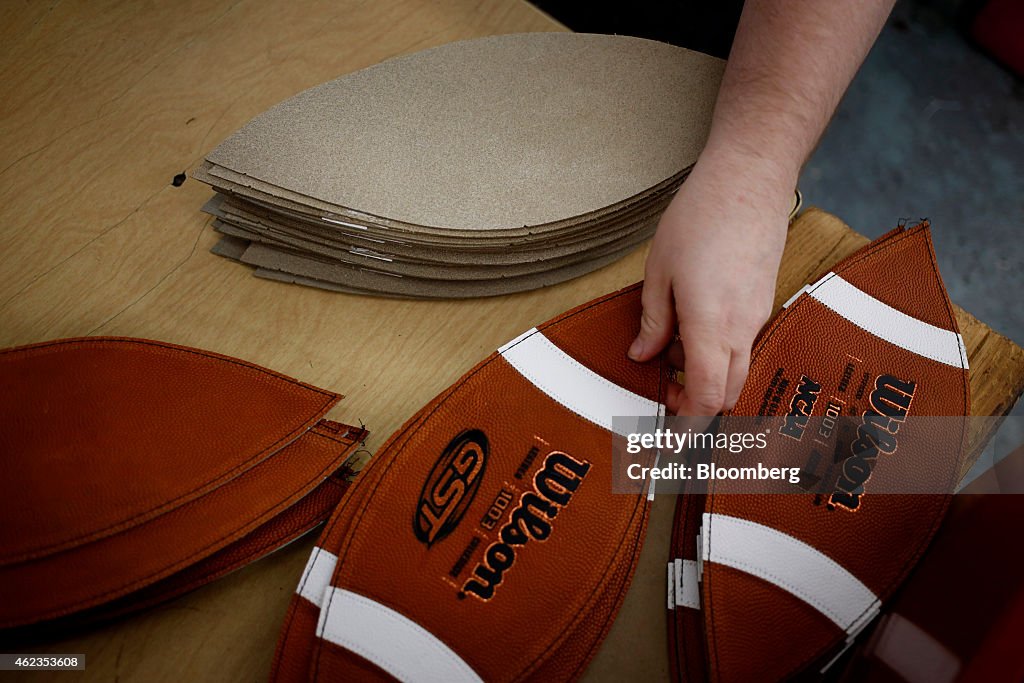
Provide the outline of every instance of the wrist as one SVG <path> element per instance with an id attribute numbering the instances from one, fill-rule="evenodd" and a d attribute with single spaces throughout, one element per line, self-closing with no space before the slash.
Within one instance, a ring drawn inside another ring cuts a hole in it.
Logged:
<path id="1" fill-rule="evenodd" d="M 701 186 L 712 188 L 721 201 L 736 202 L 754 207 L 767 216 L 786 217 L 792 206 L 798 173 L 782 161 L 760 154 L 750 154 L 740 147 L 729 145 L 717 145 L 704 148 L 693 172 Z"/>
<path id="2" fill-rule="evenodd" d="M 759 147 L 738 137 L 730 138 L 712 134 L 700 156 L 699 162 L 706 166 L 720 168 L 736 175 L 736 179 L 789 195 L 795 190 L 802 162 L 788 151 L 768 146 Z"/>

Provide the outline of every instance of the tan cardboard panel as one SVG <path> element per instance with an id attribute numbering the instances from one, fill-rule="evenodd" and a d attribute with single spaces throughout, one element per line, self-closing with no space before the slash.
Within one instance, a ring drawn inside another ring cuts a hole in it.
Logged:
<path id="1" fill-rule="evenodd" d="M 355 268 L 342 271 L 342 266 L 329 267 L 298 257 L 276 253 L 277 270 L 261 266 L 254 272 L 257 277 L 267 277 L 267 271 L 278 270 L 279 274 L 274 279 L 313 286 L 335 291 L 367 293 L 407 298 L 456 299 L 496 296 L 541 288 L 579 277 L 617 261 L 638 246 L 632 245 L 610 255 L 566 268 L 516 278 L 476 281 L 459 281 L 429 280 L 388 275 Z"/>
<path id="2" fill-rule="evenodd" d="M 345 278 L 352 269 L 389 276 L 453 282 L 477 282 L 518 279 L 569 269 L 614 254 L 619 254 L 649 238 L 654 231 L 655 223 L 653 219 L 619 239 L 581 255 L 573 255 L 567 258 L 511 265 L 469 266 L 438 264 L 405 263 L 397 261 L 387 262 L 376 259 L 359 260 L 355 257 L 339 258 L 293 247 L 279 242 L 269 241 L 262 235 L 252 235 L 251 244 L 241 260 L 252 265 L 284 270 L 292 270 L 278 266 L 279 258 L 299 259 L 310 267 L 315 267 L 319 273 L 335 272 Z M 222 224 L 219 228 L 231 235 L 231 228 Z M 250 239 L 245 234 L 235 233 L 239 238 Z M 323 279 L 334 280 L 326 275 L 319 275 Z"/>
<path id="3" fill-rule="evenodd" d="M 614 240 L 582 253 L 568 255 L 560 258 L 531 261 L 523 263 L 480 265 L 469 265 L 454 263 L 434 263 L 414 262 L 378 257 L 369 258 L 346 252 L 338 253 L 336 249 L 327 254 L 324 246 L 314 245 L 311 249 L 296 245 L 288 239 L 282 239 L 262 233 L 252 233 L 221 222 L 214 226 L 220 232 L 253 242 L 268 252 L 289 253 L 329 265 L 336 264 L 342 267 L 354 267 L 376 272 L 419 278 L 447 280 L 451 281 L 484 280 L 522 276 L 550 271 L 582 263 L 611 253 L 620 252 L 625 247 L 636 244 L 648 238 L 653 234 L 655 223 L 653 219 Z"/>
<path id="4" fill-rule="evenodd" d="M 223 218 L 248 220 L 257 226 L 289 227 L 298 233 L 315 235 L 326 243 L 345 244 L 353 240 L 370 244 L 402 245 L 414 256 L 418 249 L 432 249 L 457 250 L 461 252 L 504 252 L 509 250 L 526 251 L 549 248 L 555 245 L 571 245 L 614 232 L 619 223 L 628 222 L 632 217 L 663 209 L 673 197 L 672 192 L 667 192 L 592 220 L 580 221 L 569 229 L 543 234 L 516 236 L 504 234 L 496 239 L 476 239 L 460 236 L 438 238 L 431 235 L 410 236 L 406 233 L 399 239 L 393 239 L 395 233 L 370 226 L 297 218 L 294 214 L 275 211 L 260 204 L 235 197 L 227 197 L 218 208 L 210 212 Z"/>
<path id="5" fill-rule="evenodd" d="M 409 223 L 350 209 L 340 209 L 318 200 L 285 190 L 239 173 L 204 162 L 193 171 L 193 177 L 236 200 L 250 201 L 261 206 L 269 212 L 293 214 L 294 218 L 332 225 L 363 229 L 379 238 L 435 242 L 446 241 L 457 244 L 482 242 L 493 243 L 515 239 L 546 240 L 554 233 L 565 234 L 581 229 L 587 229 L 594 223 L 608 216 L 630 210 L 667 193 L 673 193 L 688 175 L 693 166 L 687 166 L 671 177 L 619 202 L 579 215 L 569 215 L 552 222 L 494 231 L 476 229 L 466 230 L 433 227 Z"/>
<path id="6" fill-rule="evenodd" d="M 331 204 L 417 225 L 464 230 L 507 230 L 543 224 L 601 209 L 632 197 L 692 165 L 705 141 L 724 62 L 712 57 L 654 41 L 622 36 L 546 33 L 504 35 L 457 42 L 389 60 L 300 93 L 255 118 L 207 155 L 213 164 Z"/>
<path id="7" fill-rule="evenodd" d="M 236 261 L 241 262 L 242 256 L 249 245 L 249 241 L 235 236 L 225 234 L 220 239 L 210 250 L 214 254 Z"/>
<path id="8" fill-rule="evenodd" d="M 327 239 L 318 234 L 310 234 L 304 230 L 262 221 L 244 220 L 233 213 L 215 212 L 218 218 L 214 225 L 220 231 L 247 239 L 279 244 L 367 266 L 390 270 L 390 263 L 401 273 L 404 265 L 418 265 L 431 267 L 450 266 L 455 269 L 452 273 L 462 272 L 469 278 L 473 269 L 482 270 L 484 278 L 491 268 L 513 269 L 517 267 L 521 273 L 547 269 L 584 259 L 614 243 L 620 243 L 640 230 L 652 229 L 663 211 L 663 206 L 659 205 L 643 212 L 615 222 L 603 232 L 585 240 L 547 245 L 540 248 L 466 251 L 449 248 L 428 248 L 363 242 L 359 244 Z"/>
<path id="9" fill-rule="evenodd" d="M 352 238 L 333 240 L 325 237 L 320 233 L 294 228 L 289 225 L 271 224 L 267 221 L 246 219 L 232 212 L 216 212 L 214 226 L 231 226 L 233 230 L 222 230 L 249 239 L 264 234 L 266 241 L 282 241 L 307 250 L 341 258 L 355 256 L 365 260 L 384 258 L 397 261 L 430 265 L 474 266 L 526 264 L 582 254 L 621 238 L 636 226 L 660 215 L 663 208 L 657 207 L 622 224 L 613 231 L 607 231 L 584 240 L 553 243 L 539 248 L 535 247 L 520 250 L 513 247 L 464 250 L 451 248 L 413 246 Z"/>

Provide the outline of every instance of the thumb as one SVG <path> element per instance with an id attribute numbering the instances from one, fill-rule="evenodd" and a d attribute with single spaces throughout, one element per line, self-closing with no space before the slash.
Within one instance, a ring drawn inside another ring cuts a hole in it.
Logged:
<path id="1" fill-rule="evenodd" d="M 668 344 L 674 334 L 674 310 L 671 287 L 668 282 L 649 279 L 644 282 L 641 296 L 642 310 L 639 333 L 629 349 L 628 354 L 631 359 L 638 362 L 645 362 L 660 353 Z"/>

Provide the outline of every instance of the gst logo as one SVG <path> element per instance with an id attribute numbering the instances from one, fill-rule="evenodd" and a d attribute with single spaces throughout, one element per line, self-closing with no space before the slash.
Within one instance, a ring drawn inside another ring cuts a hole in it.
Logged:
<path id="1" fill-rule="evenodd" d="M 417 539 L 429 547 L 449 535 L 458 525 L 479 489 L 488 454 L 488 439 L 481 430 L 473 429 L 464 431 L 453 438 L 434 465 L 421 491 L 413 521 L 413 530 Z"/>

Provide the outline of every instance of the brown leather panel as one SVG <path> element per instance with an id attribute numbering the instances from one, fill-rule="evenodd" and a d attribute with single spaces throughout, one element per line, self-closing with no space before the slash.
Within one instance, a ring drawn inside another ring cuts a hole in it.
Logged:
<path id="1" fill-rule="evenodd" d="M 210 492 L 295 440 L 313 425 L 339 400 L 339 396 L 237 359 L 160 342 L 120 338 L 84 338 L 51 342 L 0 351 L 0 448 L 5 454 L 5 475 L 0 482 L 0 565 L 38 558 L 131 528 Z"/>
<path id="2" fill-rule="evenodd" d="M 0 627 L 16 626 L 61 616 L 118 598 L 179 572 L 248 535 L 303 498 L 340 467 L 366 434 L 363 430 L 347 427 L 339 431 L 333 423 L 315 428 L 264 461 L 206 495 L 126 531 L 35 560 L 0 567 Z"/>
<path id="3" fill-rule="evenodd" d="M 78 629 L 84 625 L 108 621 L 152 607 L 176 598 L 214 581 L 272 553 L 324 523 L 349 486 L 342 470 L 319 485 L 316 489 L 283 512 L 250 533 L 206 558 L 170 576 L 115 600 L 56 620 L 39 624 L 38 628 L 50 634 Z"/>
<path id="4" fill-rule="evenodd" d="M 395 441 L 381 453 L 393 458 L 366 496 L 366 502 L 344 540 L 332 584 L 364 596 L 401 613 L 449 645 L 485 680 L 524 680 L 545 671 L 572 677 L 581 673 L 616 612 L 636 556 L 623 557 L 623 547 L 631 547 L 642 534 L 648 505 L 642 495 L 612 495 L 611 435 L 550 399 L 496 353 L 465 375 L 449 391 L 423 408 L 424 420 L 412 434 Z M 528 539 L 516 547 L 515 556 L 490 596 L 480 599 L 467 588 L 512 511 L 534 487 L 534 478 L 556 451 L 588 466 L 584 479 L 550 518 L 550 533 L 542 540 Z M 428 546 L 414 537 L 413 518 L 425 483 L 442 455 L 465 429 L 481 430 L 489 445 L 479 488 L 452 532 Z M 618 301 L 638 296 L 634 286 L 539 327 L 554 338 L 560 325 L 572 329 L 557 345 L 576 358 L 595 342 L 584 334 L 586 324 L 574 329 L 574 315 L 594 315 L 607 329 L 626 324 L 633 311 Z M 645 386 L 648 399 L 659 400 L 661 369 L 656 366 L 637 366 L 643 374 L 630 387 Z M 313 660 L 320 680 L 347 679 L 359 672 L 335 668 L 336 659 Z M 503 489 L 512 492 L 510 501 L 493 528 L 482 523 Z M 625 579 L 618 571 L 627 566 Z"/>
<path id="5" fill-rule="evenodd" d="M 650 506 L 644 506 L 642 520 L 637 520 L 623 544 L 608 578 L 606 585 L 592 607 L 588 616 L 580 620 L 574 631 L 534 670 L 523 679 L 533 682 L 542 683 L 550 681 L 570 681 L 579 678 L 593 659 L 607 636 L 621 607 L 634 575 L 645 535 Z"/>
<path id="6" fill-rule="evenodd" d="M 703 580 L 704 596 L 729 596 L 729 603 L 720 605 L 715 601 L 705 601 L 710 681 L 780 681 L 802 668 L 844 635 L 833 622 L 805 602 L 762 580 L 725 566 L 705 562 Z"/>
<path id="7" fill-rule="evenodd" d="M 642 309 L 640 299 L 642 283 L 637 283 L 618 293 L 584 304 L 538 328 L 554 343 L 586 367 L 621 387 L 643 396 L 657 396 L 660 384 L 665 381 L 658 372 L 659 358 L 640 365 L 626 359 L 626 351 L 638 333 Z M 608 324 L 610 316 L 616 320 L 615 324 Z"/>
<path id="8" fill-rule="evenodd" d="M 320 680 L 349 681 L 363 683 L 392 683 L 397 680 L 386 672 L 351 651 L 329 642 L 318 640 L 318 655 L 315 660 L 308 681 Z M 322 671 L 339 672 L 345 672 L 342 677 L 335 674 L 323 674 Z"/>
<path id="9" fill-rule="evenodd" d="M 853 575 L 883 601 L 889 598 L 915 565 L 942 520 L 951 492 L 961 469 L 966 433 L 964 421 L 907 420 L 898 424 L 898 448 L 874 458 L 851 510 L 830 499 L 837 468 L 844 468 L 856 430 L 789 438 L 773 434 L 757 458 L 768 464 L 803 467 L 817 448 L 825 455 L 814 467 L 827 485 L 820 492 L 795 489 L 791 495 L 737 495 L 739 488 L 725 481 L 712 484 L 706 512 L 748 520 L 781 531 L 817 549 Z M 862 423 L 878 379 L 888 374 L 913 383 L 911 417 L 968 415 L 969 405 L 968 371 L 922 357 L 874 336 L 805 294 L 781 312 L 760 337 L 753 352 L 750 376 L 732 415 L 785 414 L 804 376 L 820 386 L 809 413 L 821 418 L 829 404 L 854 424 Z M 712 679 L 741 680 L 754 673 L 766 680 L 792 675 L 840 645 L 850 624 L 825 630 L 816 625 L 821 615 L 780 620 L 778 614 L 794 597 L 783 589 L 766 587 L 763 599 L 753 600 L 730 579 L 715 581 L 725 569 L 712 563 L 704 563 L 703 608 Z M 836 273 L 870 295 L 915 318 L 954 332 L 958 329 L 937 268 L 926 224 L 909 229 L 893 231 L 833 268 Z M 786 646 L 762 670 L 744 668 L 751 659 L 753 633 L 765 634 L 764 641 Z M 741 464 L 742 456 L 716 452 L 715 463 L 727 467 Z M 712 520 L 709 543 L 714 544 L 715 526 Z"/>
<path id="10" fill-rule="evenodd" d="M 880 243 L 872 243 L 863 253 L 854 255 L 834 268 L 842 277 L 867 293 L 892 307 L 912 314 L 915 318 L 944 329 L 957 329 L 952 309 L 938 270 L 927 221 L 896 235 L 887 232 Z M 890 272 L 879 272 L 880 262 L 876 257 L 882 250 L 889 269 L 897 268 L 906 278 L 892 277 Z"/>
<path id="11" fill-rule="evenodd" d="M 283 623 L 271 669 L 270 680 L 279 683 L 300 683 L 309 679 L 311 662 L 319 640 L 315 637 L 320 608 L 300 595 L 303 586 L 301 582 L 293 595 Z M 422 411 L 407 421 L 382 447 L 379 454 L 373 457 L 360 473 L 331 515 L 312 552 L 316 554 L 325 551 L 337 554 L 356 514 L 361 510 L 366 492 L 379 477 L 387 460 L 382 455 L 391 451 L 391 444 L 407 437 L 423 420 Z"/>

